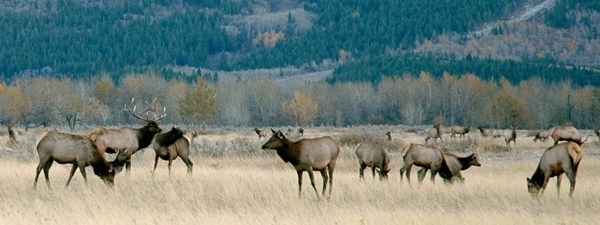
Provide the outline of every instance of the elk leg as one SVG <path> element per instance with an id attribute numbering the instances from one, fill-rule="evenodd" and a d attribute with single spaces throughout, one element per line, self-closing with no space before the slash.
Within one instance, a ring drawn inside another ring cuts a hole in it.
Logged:
<path id="1" fill-rule="evenodd" d="M 557 185 L 556 183 L 557 189 L 557 196 L 560 197 L 560 188 L 562 180 L 562 174 L 558 174 L 560 175 L 557 175 Z"/>
<path id="2" fill-rule="evenodd" d="M 301 197 L 302 183 L 302 172 L 301 170 L 297 170 L 298 180 L 298 194 L 299 198 Z"/>
<path id="3" fill-rule="evenodd" d="M 359 178 L 361 178 L 364 182 L 364 171 L 367 166 L 366 164 L 362 163 L 360 163 L 359 174 Z"/>
<path id="4" fill-rule="evenodd" d="M 329 180 L 329 196 L 331 196 L 332 190 L 333 174 L 333 173 L 335 166 L 335 161 L 331 162 L 330 163 L 328 166 Z"/>
<path id="5" fill-rule="evenodd" d="M 183 156 L 182 154 L 181 159 L 183 160 L 187 167 L 187 173 L 190 174 L 192 173 L 193 169 L 193 162 L 187 157 L 189 156 Z"/>
<path id="6" fill-rule="evenodd" d="M 75 163 L 73 163 L 73 165 L 71 169 L 69 177 L 65 186 L 68 187 L 77 168 L 77 164 Z"/>
<path id="7" fill-rule="evenodd" d="M 578 168 L 578 165 L 575 165 L 572 170 L 566 170 L 566 173 L 568 178 L 570 182 L 570 189 L 569 196 L 572 198 L 575 188 L 576 181 L 576 177 Z"/>
<path id="8" fill-rule="evenodd" d="M 49 171 L 54 161 L 52 160 L 54 159 L 49 159 L 51 160 L 47 161 L 44 167 L 44 174 L 47 185 L 50 190 L 51 186 L 50 188 L 49 174 Z"/>
<path id="9" fill-rule="evenodd" d="M 425 175 L 428 170 L 427 168 L 422 168 L 422 169 L 418 171 L 418 179 L 419 185 L 421 185 L 423 180 L 424 180 Z"/>
<path id="10" fill-rule="evenodd" d="M 36 175 L 34 181 L 34 187 L 32 188 L 36 189 L 37 183 L 39 176 L 40 173 L 47 163 L 49 161 L 45 160 L 47 161 L 40 161 L 36 169 Z"/>
<path id="11" fill-rule="evenodd" d="M 131 159 L 128 159 L 125 163 L 126 172 L 129 174 L 130 173 L 131 165 Z"/>
<path id="12" fill-rule="evenodd" d="M 327 185 L 328 179 L 329 179 L 327 173 L 327 169 L 328 171 L 327 167 L 325 168 L 324 169 L 320 171 L 323 179 L 323 186 L 322 195 L 325 196 L 325 193 Z"/>
<path id="13" fill-rule="evenodd" d="M 153 176 L 156 169 L 159 157 L 158 153 L 157 155 L 156 153 L 155 158 L 154 167 L 152 173 Z"/>
<path id="14" fill-rule="evenodd" d="M 370 168 L 372 169 L 372 175 L 374 181 L 375 179 L 376 167 L 374 165 Z"/>
<path id="15" fill-rule="evenodd" d="M 541 196 L 545 190 L 548 183 L 550 177 L 548 176 L 550 175 L 545 175 L 544 180 L 544 182 L 541 189 L 540 194 Z"/>
<path id="16" fill-rule="evenodd" d="M 88 185 L 87 176 L 86 174 L 85 167 L 83 164 L 79 166 L 79 169 L 84 179 L 84 181 L 87 188 Z"/>
<path id="17" fill-rule="evenodd" d="M 435 177 L 438 172 L 438 170 L 432 169 L 431 172 L 430 179 L 432 183 L 435 183 Z M 425 175 L 426 174 L 423 174 L 423 180 Z"/>
<path id="18" fill-rule="evenodd" d="M 171 176 L 171 167 L 173 159 L 172 156 L 171 151 L 167 151 L 168 153 L 168 164 L 169 176 Z"/>
<path id="19" fill-rule="evenodd" d="M 320 199 L 320 195 L 319 197 L 314 180 L 314 175 L 312 167 L 311 169 L 310 167 L 307 171 L 310 179 L 311 185 L 313 188 L 316 194 L 318 199 Z"/>

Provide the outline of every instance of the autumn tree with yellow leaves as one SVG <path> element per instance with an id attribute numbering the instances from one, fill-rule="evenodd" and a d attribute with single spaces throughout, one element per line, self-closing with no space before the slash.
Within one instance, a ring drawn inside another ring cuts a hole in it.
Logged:
<path id="1" fill-rule="evenodd" d="M 203 124 L 214 116 L 217 108 L 216 96 L 216 92 L 215 88 L 210 85 L 203 79 L 199 77 L 197 83 L 193 85 L 188 88 L 183 96 L 179 101 L 178 113 L 184 120 L 192 123 L 199 122 Z"/>
<path id="2" fill-rule="evenodd" d="M 316 117 L 318 110 L 318 104 L 310 98 L 303 92 L 294 92 L 294 98 L 289 102 L 284 104 L 283 108 L 286 116 L 290 119 L 296 122 L 297 125 L 304 126 L 308 125 Z"/>

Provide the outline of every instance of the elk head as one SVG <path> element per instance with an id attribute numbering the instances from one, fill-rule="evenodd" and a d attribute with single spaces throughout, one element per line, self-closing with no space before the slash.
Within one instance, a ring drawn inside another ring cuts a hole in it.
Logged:
<path id="1" fill-rule="evenodd" d="M 287 140 L 283 133 L 280 131 L 276 131 L 272 129 L 271 128 L 272 133 L 273 133 L 271 137 L 261 148 L 266 150 L 269 149 L 275 149 L 282 148 L 284 145 L 284 141 L 286 141 Z"/>

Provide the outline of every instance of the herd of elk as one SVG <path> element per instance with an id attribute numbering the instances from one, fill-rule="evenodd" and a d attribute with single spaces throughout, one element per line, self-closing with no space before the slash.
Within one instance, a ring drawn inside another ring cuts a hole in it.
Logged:
<path id="1" fill-rule="evenodd" d="M 111 187 L 114 185 L 115 170 L 113 164 L 120 166 L 130 158 L 127 151 L 120 152 L 118 157 L 111 163 L 107 162 L 102 153 L 97 148 L 93 141 L 86 136 L 82 135 L 62 133 L 54 131 L 42 133 L 36 145 L 39 158 L 39 163 L 36 170 L 36 174 L 34 182 L 34 190 L 37 186 L 37 183 L 40 173 L 43 169 L 46 182 L 50 189 L 49 175 L 49 171 L 54 161 L 60 164 L 73 164 L 66 185 L 67 187 L 78 167 L 87 186 L 87 179 L 85 167 L 92 165 L 94 174 L 100 177 L 105 183 Z"/>
<path id="2" fill-rule="evenodd" d="M 380 180 L 387 179 L 389 175 L 387 175 L 390 170 L 390 157 L 387 150 L 380 145 L 375 143 L 367 142 L 362 142 L 357 145 L 355 149 L 355 153 L 360 167 L 359 170 L 359 177 L 364 179 L 364 171 L 367 167 L 371 167 L 373 178 L 375 178 L 376 171 L 378 171 Z"/>
<path id="3" fill-rule="evenodd" d="M 169 175 L 171 174 L 171 169 L 172 161 L 180 157 L 186 165 L 188 174 L 192 173 L 193 166 L 193 162 L 189 158 L 189 147 L 191 143 L 190 138 L 186 136 L 182 130 L 174 126 L 170 131 L 163 133 L 155 135 L 152 145 L 155 152 L 155 157 L 154 166 L 152 174 L 155 172 L 159 158 L 163 159 L 168 161 L 168 165 Z"/>
<path id="4" fill-rule="evenodd" d="M 308 173 L 312 186 L 318 198 L 320 198 L 315 185 L 313 171 L 320 171 L 323 178 L 323 187 L 322 194 L 325 195 L 327 184 L 329 181 L 329 194 L 331 197 L 333 174 L 340 149 L 335 140 L 329 136 L 314 138 L 304 138 L 294 142 L 287 139 L 281 131 L 276 131 L 272 130 L 272 136 L 261 148 L 275 150 L 283 161 L 291 163 L 294 167 L 297 173 L 298 179 L 298 195 L 301 196 L 302 177 L 304 170 Z"/>
<path id="5" fill-rule="evenodd" d="M 162 114 L 158 114 L 155 108 L 148 107 L 145 111 L 148 116 L 149 111 L 154 113 L 154 118 L 150 119 L 149 117 L 144 118 L 135 112 L 136 108 L 135 105 L 131 111 L 126 104 L 124 111 L 129 112 L 134 117 L 147 123 L 141 128 L 133 128 L 125 127 L 117 129 L 101 128 L 97 128 L 89 132 L 87 135 L 89 137 L 95 142 L 98 147 L 98 151 L 103 155 L 106 153 L 115 153 L 126 150 L 133 155 L 140 149 L 148 147 L 151 143 L 155 135 L 161 132 L 162 130 L 157 123 L 166 116 L 166 109 L 163 110 Z M 126 168 L 129 172 L 132 163 L 129 160 L 126 164 Z M 132 99 L 132 106 L 134 102 L 134 99 Z"/>

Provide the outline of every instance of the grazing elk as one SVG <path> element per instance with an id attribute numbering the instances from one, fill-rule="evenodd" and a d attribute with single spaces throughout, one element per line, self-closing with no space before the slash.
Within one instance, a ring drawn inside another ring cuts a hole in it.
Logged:
<path id="1" fill-rule="evenodd" d="M 461 138 L 464 138 L 467 133 L 469 132 L 470 128 L 470 126 L 458 126 L 454 125 L 450 127 L 451 132 L 451 136 L 452 138 L 456 137 L 457 134 L 460 135 Z"/>
<path id="2" fill-rule="evenodd" d="M 287 139 L 281 131 L 277 131 L 272 130 L 273 133 L 271 137 L 262 147 L 262 149 L 271 149 L 276 151 L 283 161 L 291 163 L 294 167 L 298 176 L 298 190 L 299 196 L 301 196 L 302 176 L 304 171 L 307 171 L 313 188 L 318 198 L 320 198 L 315 185 L 313 171 L 320 171 L 323 178 L 323 187 L 322 194 L 325 195 L 327 184 L 329 181 L 329 196 L 331 196 L 333 176 L 337 158 L 340 152 L 340 148 L 333 138 L 328 136 L 316 138 L 305 138 L 294 142 Z"/>
<path id="3" fill-rule="evenodd" d="M 480 127 L 477 128 L 480 130 L 482 137 L 488 137 L 492 136 L 492 131 L 486 128 L 484 128 L 480 126 Z"/>
<path id="4" fill-rule="evenodd" d="M 440 169 L 439 174 L 444 181 L 448 183 L 453 183 L 454 181 L 458 181 L 462 183 L 464 179 L 461 174 L 461 170 L 465 170 L 471 167 L 471 166 L 475 166 L 479 167 L 481 165 L 478 159 L 478 155 L 474 153 L 468 156 L 464 157 L 460 157 L 452 153 L 443 153 L 444 159 L 443 165 Z M 421 171 L 418 172 L 421 173 Z"/>
<path id="5" fill-rule="evenodd" d="M 40 173 L 43 169 L 47 185 L 50 189 L 49 175 L 49 171 L 54 161 L 60 164 L 73 164 L 66 185 L 68 187 L 77 168 L 79 168 L 87 186 L 87 178 L 85 168 L 87 166 L 92 166 L 94 174 L 98 176 L 110 187 L 114 186 L 115 166 L 122 166 L 129 158 L 128 152 L 120 152 L 117 158 L 114 162 L 109 163 L 99 151 L 93 141 L 86 136 L 73 134 L 62 133 L 54 131 L 42 133 L 37 144 L 37 148 L 39 159 L 39 163 L 36 170 L 36 174 L 34 182 L 34 190 L 37 186 L 37 183 Z"/>
<path id="6" fill-rule="evenodd" d="M 579 143 L 571 142 L 569 141 L 549 148 L 545 151 L 541 158 L 538 166 L 531 178 L 527 178 L 528 192 L 534 197 L 540 196 L 543 193 L 550 178 L 556 176 L 557 178 L 557 191 L 560 196 L 560 187 L 563 173 L 565 172 L 570 182 L 570 189 L 569 196 L 572 197 L 575 187 L 577 173 L 579 164 L 583 157 L 583 151 Z"/>
<path id="7" fill-rule="evenodd" d="M 89 137 L 95 142 L 98 147 L 98 151 L 103 155 L 106 153 L 115 153 L 118 151 L 122 151 L 127 150 L 132 155 L 140 149 L 148 147 L 152 142 L 154 136 L 162 131 L 162 130 L 157 123 L 166 116 L 165 108 L 162 114 L 155 114 L 153 119 L 147 118 L 149 117 L 144 118 L 135 112 L 136 106 L 130 111 L 126 105 L 124 111 L 126 111 L 136 118 L 144 121 L 147 123 L 141 128 L 133 128 L 125 127 L 117 129 L 97 128 L 89 132 L 87 135 Z M 129 172 L 132 163 L 129 160 L 126 164 L 126 168 Z M 150 112 L 148 111 L 157 112 L 152 108 L 148 107 L 144 112 Z M 132 99 L 132 105 L 135 100 Z"/>
<path id="8" fill-rule="evenodd" d="M 411 169 L 413 164 L 423 168 L 423 172 L 419 172 L 418 177 L 419 184 L 421 184 L 425 176 L 425 174 L 430 168 L 431 172 L 431 181 L 434 182 L 435 176 L 441 168 L 443 161 L 443 156 L 442 152 L 438 149 L 431 147 L 412 143 L 408 143 L 402 147 L 401 152 L 404 153 L 403 159 L 404 163 L 403 167 L 400 170 L 401 182 L 403 178 L 404 172 L 406 172 L 406 176 L 410 185 L 410 175 Z"/>
<path id="9" fill-rule="evenodd" d="M 360 168 L 359 169 L 359 177 L 364 179 L 364 171 L 366 167 L 371 167 L 373 178 L 375 178 L 375 174 L 376 170 L 378 171 L 380 180 L 387 179 L 389 175 L 387 175 L 390 170 L 389 166 L 390 162 L 390 158 L 388 153 L 386 149 L 379 145 L 374 143 L 366 142 L 362 142 L 357 145 L 355 149 L 355 153 L 357 157 Z"/>
<path id="10" fill-rule="evenodd" d="M 535 136 L 533 140 L 534 140 L 534 142 L 540 141 L 544 141 L 544 142 L 548 140 L 548 139 L 551 135 L 551 130 L 544 130 L 542 131 L 538 131 Z"/>
<path id="11" fill-rule="evenodd" d="M 503 134 L 503 136 L 505 140 L 506 144 L 508 148 L 509 150 L 510 148 L 510 142 L 513 142 L 516 147 L 517 132 L 516 131 L 517 127 L 511 125 L 511 130 L 505 131 Z"/>
<path id="12" fill-rule="evenodd" d="M 554 140 L 554 145 L 557 145 L 559 141 L 569 141 L 574 142 L 580 145 L 584 143 L 586 141 L 581 139 L 581 137 L 578 131 L 575 127 L 571 126 L 557 126 L 550 129 L 552 139 Z"/>
<path id="13" fill-rule="evenodd" d="M 155 159 L 154 166 L 152 174 L 155 172 L 157 165 L 159 157 L 164 160 L 168 160 L 169 176 L 171 173 L 171 169 L 172 161 L 180 157 L 186 165 L 188 174 L 192 173 L 193 166 L 193 162 L 189 158 L 189 147 L 191 143 L 190 138 L 186 136 L 182 130 L 176 127 L 174 127 L 168 132 L 155 135 L 152 145 L 155 152 Z"/>
<path id="14" fill-rule="evenodd" d="M 426 134 L 425 143 L 427 144 L 429 139 L 433 138 L 434 142 L 436 142 L 438 137 L 440 139 L 443 144 L 443 142 L 441 129 L 441 125 L 438 123 L 434 125 L 433 128 L 429 128 L 426 130 Z"/>
<path id="15" fill-rule="evenodd" d="M 254 128 L 255 133 L 258 135 L 259 139 L 264 138 L 262 137 L 266 138 L 267 136 L 267 131 L 264 129 Z"/>

